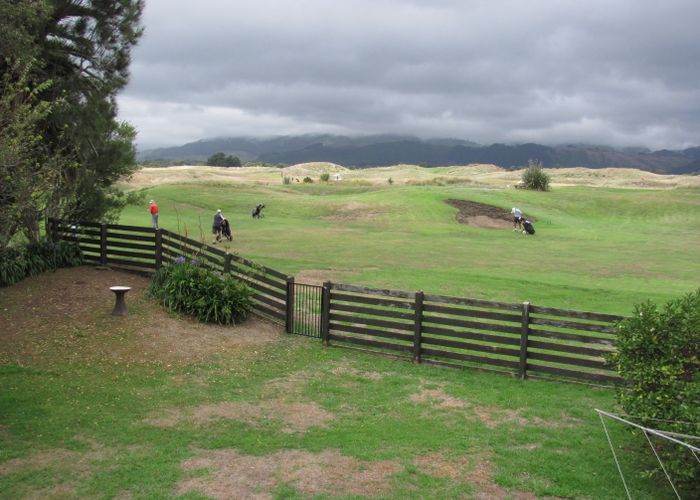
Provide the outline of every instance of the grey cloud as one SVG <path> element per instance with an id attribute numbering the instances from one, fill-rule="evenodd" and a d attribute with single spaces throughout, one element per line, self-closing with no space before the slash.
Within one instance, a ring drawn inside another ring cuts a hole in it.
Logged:
<path id="1" fill-rule="evenodd" d="M 677 148 L 698 143 L 700 124 L 700 39 L 694 22 L 700 17 L 700 2 L 671 0 L 665 2 L 621 0 L 561 1 L 554 0 L 448 1 L 260 1 L 256 2 L 149 0 L 145 17 L 146 36 L 134 53 L 131 83 L 121 99 L 121 116 L 138 127 L 142 144 L 163 145 L 204 138 L 215 122 L 218 136 L 249 130 L 261 135 L 310 132 L 362 133 L 391 132 L 430 136 L 444 135 L 486 142 L 535 141 L 547 143 L 594 141 L 611 144 Z M 179 131 L 176 135 L 154 127 L 162 122 Z"/>

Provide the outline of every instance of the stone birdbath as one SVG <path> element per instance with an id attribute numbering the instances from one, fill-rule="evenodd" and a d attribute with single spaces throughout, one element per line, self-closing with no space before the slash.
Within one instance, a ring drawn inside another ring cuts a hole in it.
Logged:
<path id="1" fill-rule="evenodd" d="M 109 289 L 115 293 L 116 299 L 115 305 L 111 315 L 122 316 L 127 316 L 127 308 L 125 300 L 125 294 L 132 288 L 125 286 L 113 286 Z"/>

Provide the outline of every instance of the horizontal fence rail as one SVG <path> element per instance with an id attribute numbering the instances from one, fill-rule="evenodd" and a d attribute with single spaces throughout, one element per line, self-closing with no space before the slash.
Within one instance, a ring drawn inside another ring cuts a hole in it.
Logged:
<path id="1" fill-rule="evenodd" d="M 394 353 L 417 362 L 426 361 L 468 367 L 478 367 L 504 371 L 522 377 L 566 378 L 601 383 L 618 382 L 619 378 L 605 360 L 614 350 L 616 323 L 625 318 L 615 315 L 536 306 L 528 303 L 517 304 L 365 287 L 327 282 L 321 287 L 296 283 L 293 277 L 212 246 L 164 229 L 86 222 L 70 222 L 49 218 L 47 230 L 52 239 L 76 242 L 88 263 L 129 267 L 151 272 L 179 258 L 196 261 L 199 265 L 245 282 L 252 289 L 253 312 L 285 326 L 287 332 L 321 338 L 323 342 Z"/>
<path id="2" fill-rule="evenodd" d="M 85 222 L 68 222 L 49 218 L 48 233 L 56 240 L 72 241 L 78 244 L 86 261 L 96 265 L 111 265 L 150 271 L 154 271 L 166 263 L 171 263 L 176 259 L 182 257 L 203 267 L 219 272 L 223 276 L 234 277 L 246 283 L 252 290 L 253 312 L 284 325 L 286 319 L 287 287 L 286 282 L 288 277 L 283 273 L 254 263 L 238 255 L 227 253 L 220 249 L 164 229 L 157 230 L 143 227 Z"/>
<path id="3" fill-rule="evenodd" d="M 324 289 L 328 304 L 322 331 L 324 341 L 358 346 L 409 357 L 418 362 L 422 360 L 461 366 L 484 367 L 508 372 L 521 377 L 563 377 L 602 383 L 618 382 L 619 378 L 605 359 L 614 349 L 615 325 L 623 316 L 533 306 L 528 303 L 518 304 L 395 291 L 326 283 Z"/>
<path id="4" fill-rule="evenodd" d="M 80 248 L 86 261 L 98 265 L 121 265 L 150 270 L 156 270 L 156 235 L 154 230 L 150 228 L 81 222 L 72 223 L 49 218 L 49 232 L 55 240 L 59 239 L 76 243 Z"/>

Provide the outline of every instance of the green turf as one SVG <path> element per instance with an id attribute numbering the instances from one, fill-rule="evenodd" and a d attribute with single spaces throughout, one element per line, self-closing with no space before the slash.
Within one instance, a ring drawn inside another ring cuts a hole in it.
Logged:
<path id="1" fill-rule="evenodd" d="M 312 339 L 287 337 L 280 344 L 261 348 L 235 361 L 168 368 L 161 365 L 96 363 L 90 366 L 58 363 L 39 368 L 0 366 L 0 430 L 0 498 L 15 498 L 60 490 L 60 484 L 69 484 L 73 495 L 106 498 L 124 494 L 139 498 L 172 498 L 179 481 L 197 475 L 208 477 L 214 470 L 183 470 L 184 460 L 213 450 L 233 449 L 245 456 L 261 457 L 285 450 L 302 450 L 314 454 L 330 449 L 370 464 L 386 460 L 399 465 L 389 479 L 389 498 L 440 498 L 469 496 L 485 486 L 468 480 L 477 464 L 489 464 L 488 482 L 506 490 L 569 498 L 620 498 L 625 495 L 594 407 L 610 408 L 614 405 L 612 391 L 576 385 L 518 380 L 501 375 L 414 365 L 341 349 L 325 348 Z M 212 419 L 200 424 L 184 419 L 166 428 L 151 425 L 147 419 L 214 403 L 244 401 L 254 405 L 281 398 L 290 403 L 316 404 L 334 417 L 322 425 L 310 425 L 305 432 L 286 432 L 280 415 L 245 423 L 232 418 Z M 466 463 L 459 476 L 446 477 L 415 465 L 415 458 L 437 454 L 447 462 Z M 665 487 L 633 473 L 628 477 L 638 498 L 665 498 Z M 30 461 L 19 467 L 2 468 L 16 459 L 43 455 L 55 458 L 42 464 Z M 277 498 L 298 497 L 296 486 L 280 482 L 274 493 Z M 612 435 L 618 449 L 629 446 L 630 437 L 613 424 Z M 638 457 L 623 450 L 627 472 L 639 471 Z M 442 397 L 450 397 L 462 406 L 440 405 Z M 343 497 L 342 491 L 324 496 Z M 282 381 L 283 389 L 270 390 Z M 54 457 L 69 453 L 63 461 Z"/>
<path id="2" fill-rule="evenodd" d="M 697 190 L 653 190 L 574 187 L 558 188 L 546 193 L 458 186 L 381 186 L 318 184 L 283 186 L 237 186 L 167 185 L 147 190 L 147 196 L 159 200 L 161 226 L 209 242 L 211 222 L 215 209 L 220 207 L 232 223 L 235 241 L 223 245 L 253 260 L 292 275 L 304 270 L 317 271 L 336 282 L 514 302 L 528 301 L 538 305 L 627 314 L 636 303 L 644 300 L 665 301 L 694 289 L 700 281 L 697 251 L 700 246 L 700 194 Z M 530 237 L 504 229 L 481 229 L 460 224 L 453 218 L 457 210 L 444 202 L 451 198 L 476 201 L 508 209 L 517 205 L 536 220 L 537 235 Z M 120 220 L 124 224 L 150 225 L 147 207 L 129 206 Z M 249 211 L 259 202 L 267 204 L 264 220 L 252 220 Z"/>

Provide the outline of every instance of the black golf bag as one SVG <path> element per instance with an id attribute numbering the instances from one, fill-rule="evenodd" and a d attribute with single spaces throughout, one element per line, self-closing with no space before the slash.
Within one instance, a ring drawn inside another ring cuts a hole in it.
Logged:
<path id="1" fill-rule="evenodd" d="M 258 204 L 253 210 L 251 214 L 252 218 L 259 218 L 263 217 L 262 213 L 262 209 L 265 208 L 265 204 Z"/>
<path id="2" fill-rule="evenodd" d="M 226 218 L 222 222 L 220 228 L 221 226 L 220 232 L 221 230 L 221 236 L 229 240 L 230 241 L 232 241 L 232 234 L 229 222 Z"/>
<path id="3" fill-rule="evenodd" d="M 524 230 L 527 234 L 533 235 L 535 234 L 535 230 L 532 224 L 529 220 L 525 220 L 522 222 Z"/>

